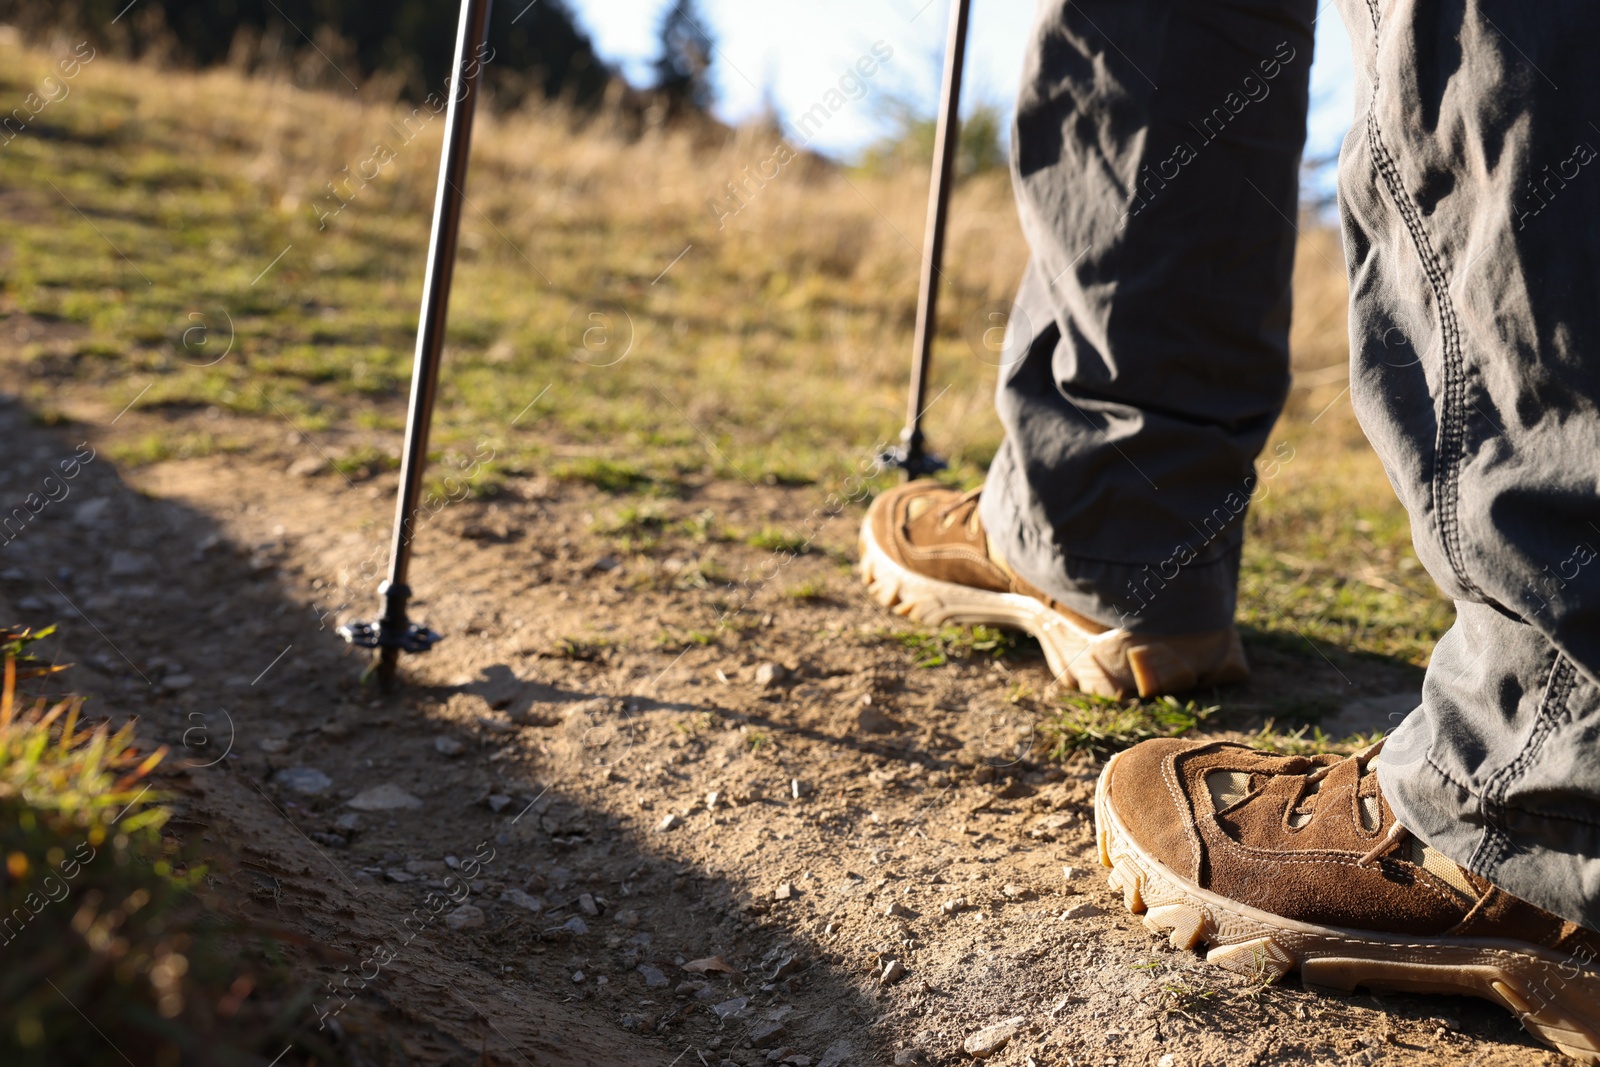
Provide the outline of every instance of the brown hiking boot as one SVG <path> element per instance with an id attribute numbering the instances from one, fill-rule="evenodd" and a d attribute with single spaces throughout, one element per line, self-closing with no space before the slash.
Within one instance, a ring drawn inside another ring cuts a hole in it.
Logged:
<path id="1" fill-rule="evenodd" d="M 1172 636 L 1135 634 L 1102 626 L 1067 609 L 1012 573 L 990 546 L 978 516 L 979 489 L 963 494 L 929 481 L 916 481 L 883 493 L 870 506 L 860 536 L 860 569 L 872 596 L 884 607 L 926 624 L 985 624 L 1021 629 L 1038 639 L 1053 673 L 1065 684 L 1084 692 L 1117 698 L 1138 694 L 1143 697 L 1245 680 L 1249 672 L 1235 628 Z"/>
<path id="2" fill-rule="evenodd" d="M 1276 756 L 1238 745 L 1161 739 L 1146 742 L 1114 757 L 1102 772 L 1095 796 L 1100 857 L 1131 910 L 1180 949 L 1209 945 L 1208 961 L 1269 982 L 1298 967 L 1306 986 L 1334 991 L 1371 990 L 1475 995 L 1503 1004 L 1534 1034 L 1584 1063 L 1600 1064 L 1600 935 L 1519 900 L 1453 863 L 1409 834 L 1384 802 L 1371 761 L 1381 745 L 1349 758 Z"/>

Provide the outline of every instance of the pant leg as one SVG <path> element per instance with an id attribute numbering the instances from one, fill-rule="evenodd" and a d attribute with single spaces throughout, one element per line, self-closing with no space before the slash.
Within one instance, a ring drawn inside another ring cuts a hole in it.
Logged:
<path id="1" fill-rule="evenodd" d="M 1002 555 L 1024 578 L 1075 610 L 1107 625 L 1158 633 L 1193 632 L 1232 625 L 1245 509 L 1256 485 L 1252 465 L 1280 411 L 1288 390 L 1287 342 L 1299 164 L 1305 128 L 1315 0 L 1041 0 L 1025 61 L 1014 136 L 1013 175 L 1019 212 L 1033 255 L 1016 303 L 996 404 L 1006 435 L 982 499 L 982 520 Z"/>
<path id="2" fill-rule="evenodd" d="M 1358 114 L 1341 156 L 1341 206 L 1351 286 L 1352 400 L 1410 518 L 1418 556 L 1458 609 L 1458 621 L 1438 645 L 1426 676 L 1421 705 L 1395 732 L 1379 760 L 1380 782 L 1399 819 L 1437 849 L 1501 887 L 1566 918 L 1600 930 L 1600 511 L 1600 126 L 1600 69 L 1588 47 L 1600 34 L 1600 6 L 1578 0 L 1464 0 L 1340 0 L 1358 59 Z"/>

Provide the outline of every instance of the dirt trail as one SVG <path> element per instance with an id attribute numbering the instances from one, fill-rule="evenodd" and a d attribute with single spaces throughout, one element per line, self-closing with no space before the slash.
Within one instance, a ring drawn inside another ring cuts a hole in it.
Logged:
<path id="1" fill-rule="evenodd" d="M 768 550 L 695 538 L 696 523 L 743 529 L 807 525 L 823 492 L 713 482 L 664 501 L 628 537 L 590 532 L 619 524 L 626 502 L 583 486 L 522 483 L 493 503 L 454 502 L 422 529 L 415 572 L 417 615 L 449 636 L 432 654 L 409 661 L 410 686 L 384 701 L 354 683 L 359 664 L 332 632 L 337 617 L 371 611 L 393 478 L 351 485 L 329 468 L 310 476 L 314 447 L 281 439 L 246 456 L 170 461 L 122 476 L 100 458 L 0 556 L 0 616 L 63 623 L 63 651 L 80 662 L 72 680 L 177 748 L 180 832 L 222 851 L 217 888 L 235 907 L 277 928 L 332 1025 L 387 1050 L 387 1062 L 636 1065 L 961 1063 L 961 1042 L 984 1026 L 1021 1017 L 991 1064 L 1557 1064 L 1500 1010 L 1452 998 L 1333 998 L 1236 980 L 1149 936 L 1104 884 L 1092 840 L 1092 764 L 1044 765 L 1028 754 L 1051 699 L 1043 659 L 964 659 L 922 670 L 845 571 L 860 508 L 819 520 L 815 550 L 777 568 Z M 18 496 L 92 430 L 37 428 L 13 405 L 0 408 L 0 430 L 15 452 L 5 495 Z M 469 911 L 429 918 L 423 894 L 476 857 Z M 1309 685 L 1260 643 L 1256 689 Z M 1355 695 L 1390 693 L 1410 675 L 1374 665 Z M 349 802 L 383 786 L 415 806 L 357 812 Z M 379 971 L 344 1003 L 326 984 Z M 719 576 L 776 571 L 747 595 Z M 132 434 L 163 416 L 133 412 L 115 430 Z M 408 938 L 390 960 L 371 964 L 375 947 Z M 103 427 L 115 412 L 72 412 Z"/>

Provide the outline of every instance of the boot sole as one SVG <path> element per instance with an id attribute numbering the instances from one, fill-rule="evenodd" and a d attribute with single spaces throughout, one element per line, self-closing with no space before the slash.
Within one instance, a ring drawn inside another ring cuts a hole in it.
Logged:
<path id="1" fill-rule="evenodd" d="M 1154 933 L 1167 935 L 1173 947 L 1189 951 L 1206 944 L 1208 961 L 1267 984 L 1298 968 L 1307 989 L 1346 994 L 1360 987 L 1377 992 L 1427 993 L 1478 996 L 1509 1009 L 1530 1033 L 1586 1065 L 1600 1065 L 1600 971 L 1555 951 L 1508 940 L 1432 938 L 1427 940 L 1299 923 L 1206 891 L 1147 854 L 1128 834 L 1108 802 L 1106 791 L 1120 754 L 1107 764 L 1096 787 L 1095 810 L 1100 861 L 1110 870 L 1109 884 L 1123 893 L 1125 905 Z"/>
<path id="2" fill-rule="evenodd" d="M 860 537 L 860 573 L 872 598 L 885 609 L 932 627 L 947 624 L 992 625 L 1025 631 L 1039 642 L 1053 675 L 1065 685 L 1084 690 L 1080 681 L 1093 685 L 1101 669 L 1085 655 L 1095 635 L 1072 625 L 1067 619 L 1030 596 L 974 588 L 921 575 L 894 561 L 877 542 L 864 522 Z M 1085 691 L 1104 691 L 1103 695 L 1118 695 L 1108 681 L 1103 686 Z"/>

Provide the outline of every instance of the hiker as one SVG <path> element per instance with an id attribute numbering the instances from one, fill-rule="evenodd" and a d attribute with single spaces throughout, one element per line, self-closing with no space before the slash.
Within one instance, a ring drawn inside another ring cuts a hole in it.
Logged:
<path id="1" fill-rule="evenodd" d="M 1351 401 L 1409 515 L 1418 558 L 1456 604 L 1457 621 L 1435 648 L 1417 707 L 1384 742 L 1350 758 L 1277 756 L 1222 742 L 1152 740 L 1116 756 L 1102 772 L 1096 806 L 1101 855 L 1131 909 L 1184 948 L 1208 944 L 1210 961 L 1271 979 L 1299 967 L 1308 986 L 1478 994 L 1507 1006 L 1541 1039 L 1589 1063 L 1600 1061 L 1600 566 L 1590 566 L 1600 534 L 1600 176 L 1600 68 L 1586 52 L 1600 33 L 1600 7 L 1581 3 L 1421 5 L 1409 0 L 1339 0 L 1358 63 L 1357 117 L 1340 156 L 1340 204 L 1350 285 Z M 1313 42 L 1314 0 L 1041 0 L 1025 62 L 1013 144 L 1013 185 L 1032 257 L 1018 293 L 996 399 L 1006 436 L 982 489 L 964 495 L 923 480 L 876 499 L 862 528 L 862 570 L 876 599 L 926 622 L 1005 623 L 1034 634 L 1061 682 L 1092 694 L 1143 697 L 1241 681 L 1249 672 L 1233 622 L 1245 510 L 1261 476 L 1254 464 L 1286 400 L 1294 222 Z"/>

